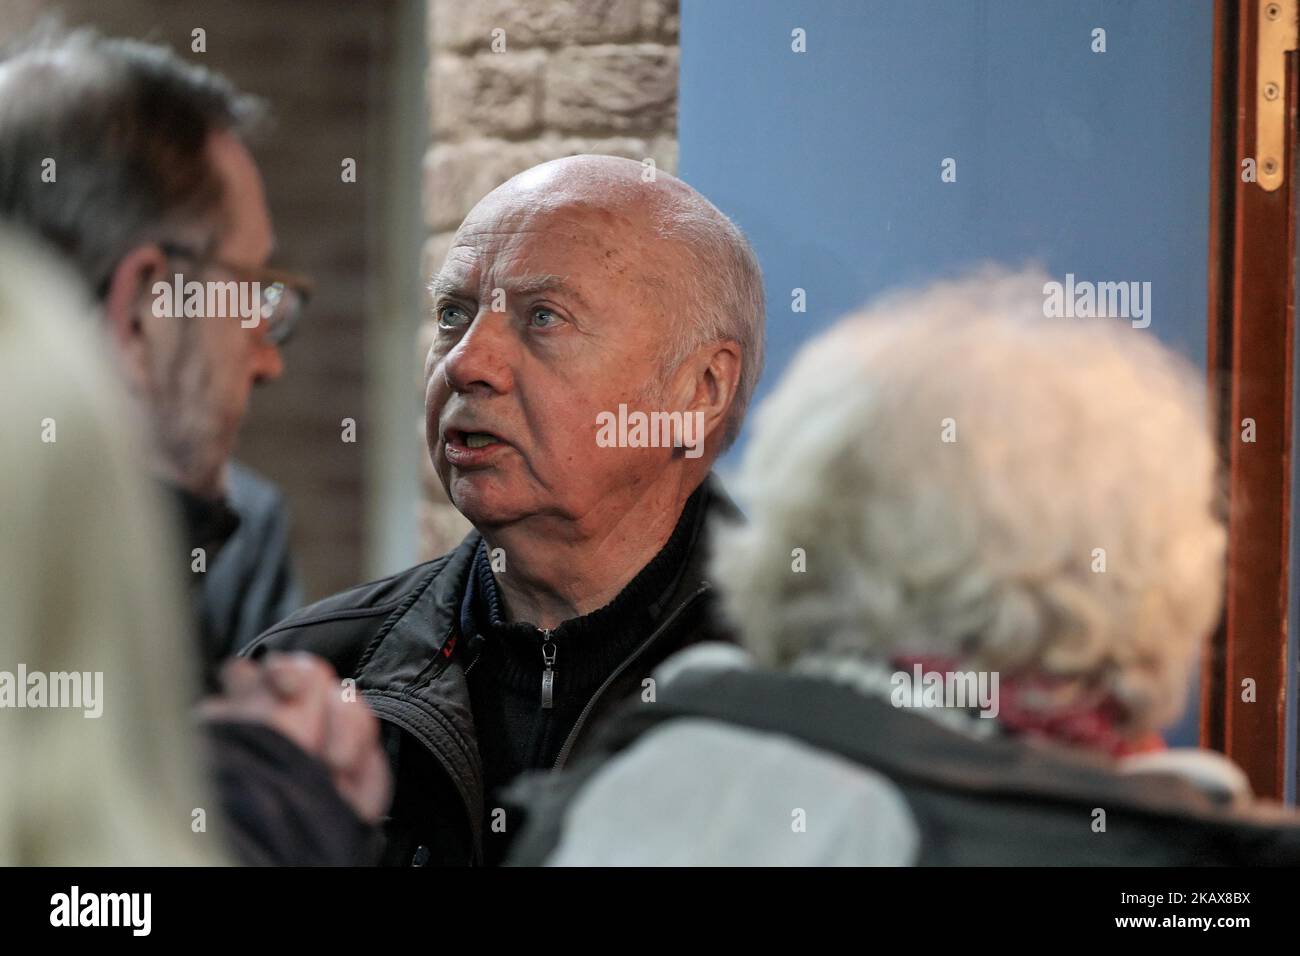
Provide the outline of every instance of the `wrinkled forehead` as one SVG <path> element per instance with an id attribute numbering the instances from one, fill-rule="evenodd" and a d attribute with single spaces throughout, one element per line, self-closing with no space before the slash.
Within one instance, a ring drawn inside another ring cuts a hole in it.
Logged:
<path id="1" fill-rule="evenodd" d="M 441 273 L 442 279 L 475 284 L 505 284 L 511 276 L 522 274 L 550 274 L 563 276 L 576 285 L 595 289 L 603 285 L 650 281 L 660 265 L 661 244 L 649 216 L 633 205 L 606 203 L 590 199 L 551 199 L 527 193 L 500 197 L 490 196 L 473 209 L 456 233 Z"/>

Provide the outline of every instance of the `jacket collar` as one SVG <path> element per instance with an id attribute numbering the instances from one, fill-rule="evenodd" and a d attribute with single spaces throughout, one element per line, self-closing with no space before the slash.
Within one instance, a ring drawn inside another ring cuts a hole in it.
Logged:
<path id="1" fill-rule="evenodd" d="M 209 566 L 214 561 L 217 553 L 230 539 L 239 528 L 240 518 L 225 498 L 202 498 L 177 485 L 164 484 L 177 506 L 187 549 L 204 548 Z"/>
<path id="2" fill-rule="evenodd" d="M 358 684 L 361 688 L 418 690 L 448 668 L 458 643 L 460 610 L 482 535 L 472 530 L 453 551 L 433 564 L 408 598 L 385 620 L 358 668 Z M 652 605 L 652 614 L 658 618 L 706 584 L 707 549 L 701 540 L 712 520 L 738 520 L 740 511 L 712 473 L 705 478 L 705 497 L 697 513 L 696 524 L 686 561 L 661 598 Z"/>
<path id="3" fill-rule="evenodd" d="M 457 654 L 460 608 L 482 535 L 473 530 L 451 553 L 434 562 L 404 600 L 383 623 L 357 665 L 356 683 L 377 717 L 412 735 L 437 757 L 461 793 L 476 847 L 480 845 L 484 794 L 482 767 L 476 739 L 463 654 Z M 734 520 L 740 513 L 712 475 L 707 477 L 706 497 L 698 512 L 688 556 L 677 579 L 651 611 L 658 617 L 668 614 L 709 586 L 704 581 L 705 555 L 702 537 L 711 518 Z"/>

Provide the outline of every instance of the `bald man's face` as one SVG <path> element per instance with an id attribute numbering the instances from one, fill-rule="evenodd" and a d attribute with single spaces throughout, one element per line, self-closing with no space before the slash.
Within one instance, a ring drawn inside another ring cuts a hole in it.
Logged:
<path id="1" fill-rule="evenodd" d="M 580 520 L 614 499 L 624 499 L 670 465 L 672 449 L 598 447 L 598 415 L 626 403 L 630 409 L 663 410 L 662 360 L 664 336 L 671 333 L 673 307 L 649 278 L 662 272 L 665 249 L 634 211 L 615 211 L 574 204 L 540 209 L 536 195 L 489 197 L 460 228 L 433 289 L 438 334 L 427 360 L 426 427 L 432 461 L 454 505 L 480 529 L 541 515 Z"/>

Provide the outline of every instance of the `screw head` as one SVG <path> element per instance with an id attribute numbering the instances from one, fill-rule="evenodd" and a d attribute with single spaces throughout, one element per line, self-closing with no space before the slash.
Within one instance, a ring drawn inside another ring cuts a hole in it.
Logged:
<path id="1" fill-rule="evenodd" d="M 1268 175 L 1273 175 L 1278 171 L 1279 165 L 1277 161 L 1271 157 L 1263 161 L 1262 166 L 1263 172 Z"/>
<path id="2" fill-rule="evenodd" d="M 1277 83 L 1273 82 L 1267 82 L 1263 88 L 1263 94 L 1266 100 L 1276 100 L 1280 94 L 1280 89 Z"/>
<path id="3" fill-rule="evenodd" d="M 1265 8 L 1265 13 L 1268 19 L 1275 20 L 1279 18 L 1281 13 L 1281 9 L 1279 4 L 1274 2 L 1275 3 L 1269 3 Z"/>

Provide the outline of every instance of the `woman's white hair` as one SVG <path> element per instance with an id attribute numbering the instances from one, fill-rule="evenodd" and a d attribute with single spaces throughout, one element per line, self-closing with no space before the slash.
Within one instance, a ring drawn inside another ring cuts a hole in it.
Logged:
<path id="1" fill-rule="evenodd" d="M 0 378 L 5 384 L 0 450 L 4 537 L 0 542 L 0 667 L 7 671 L 102 673 L 102 715 L 88 718 L 84 709 L 0 707 L 0 808 L 0 865 L 168 865 L 224 862 L 220 812 L 200 766 L 188 709 L 199 684 L 191 634 L 181 608 L 181 568 L 188 557 L 165 528 L 155 486 L 142 468 L 141 444 L 129 430 L 127 404 L 103 357 L 108 350 L 88 302 L 73 294 L 79 282 L 13 239 L 0 235 Z M 203 810 L 206 827 L 195 833 L 196 810 Z"/>
<path id="2" fill-rule="evenodd" d="M 713 563 L 727 610 L 760 660 L 783 667 L 806 653 L 887 661 L 906 652 L 945 656 L 979 668 L 1054 677 L 1069 701 L 1113 698 L 1124 708 L 1123 730 L 1136 734 L 1163 726 L 1182 710 L 1192 666 L 1220 608 L 1225 529 L 1216 512 L 1216 457 L 1206 425 L 1206 398 L 1197 372 L 1150 336 L 1116 319 L 1050 319 L 1043 316 L 1045 275 L 992 270 L 889 298 L 840 323 L 803 349 L 773 395 L 760 407 L 737 487 L 749 510 L 749 524 L 718 529 Z"/>

